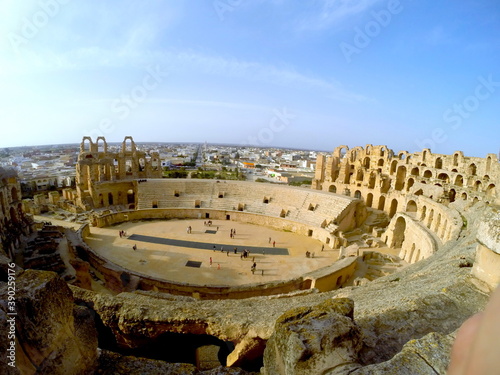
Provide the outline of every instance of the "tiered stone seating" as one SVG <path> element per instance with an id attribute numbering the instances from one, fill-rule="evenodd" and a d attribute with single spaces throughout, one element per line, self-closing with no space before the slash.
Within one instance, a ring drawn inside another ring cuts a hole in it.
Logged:
<path id="1" fill-rule="evenodd" d="M 157 208 L 195 208 L 195 202 L 201 202 L 200 208 L 230 211 L 241 211 L 275 217 L 283 217 L 289 220 L 295 221 L 315 227 L 328 225 L 339 217 L 345 209 L 347 209 L 354 199 L 325 192 L 287 186 L 239 181 L 227 181 L 184 179 L 151 179 L 137 184 L 138 204 L 138 209 L 153 209 L 153 202 L 157 203 Z"/>

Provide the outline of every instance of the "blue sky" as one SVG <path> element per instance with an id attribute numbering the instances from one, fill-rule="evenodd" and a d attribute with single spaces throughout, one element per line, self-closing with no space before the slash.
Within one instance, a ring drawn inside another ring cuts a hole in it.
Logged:
<path id="1" fill-rule="evenodd" d="M 79 143 L 84 135 L 105 136 L 108 141 L 121 141 L 127 134 L 139 141 L 231 143 L 329 150 L 339 145 L 384 144 L 393 149 L 414 152 L 429 146 L 433 152 L 448 154 L 461 149 L 469 156 L 483 156 L 500 150 L 500 3 L 496 0 L 431 1 L 427 0 L 198 0 L 143 1 L 77 0 L 2 0 L 0 4 L 0 147 L 61 143 Z"/>

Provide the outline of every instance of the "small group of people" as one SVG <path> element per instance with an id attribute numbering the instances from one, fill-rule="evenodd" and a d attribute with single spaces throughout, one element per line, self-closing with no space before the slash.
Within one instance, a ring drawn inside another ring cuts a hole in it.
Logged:
<path id="1" fill-rule="evenodd" d="M 236 230 L 235 229 L 231 229 L 230 232 L 230 238 L 234 238 L 236 234 Z"/>
<path id="2" fill-rule="evenodd" d="M 315 257 L 315 253 L 313 251 L 312 253 L 308 251 L 306 251 L 306 258 L 313 258 Z"/>
<path id="3" fill-rule="evenodd" d="M 271 244 L 271 241 L 273 246 L 274 248 L 276 244 L 276 241 L 272 241 L 272 238 L 270 237 L 269 236 L 268 243 Z"/>
<path id="4" fill-rule="evenodd" d="M 204 221 L 204 226 L 212 226 L 212 221 L 210 220 L 206 221 Z"/>
<path id="5" fill-rule="evenodd" d="M 126 235 L 126 231 L 122 230 L 120 230 L 119 233 L 120 238 L 126 237 L 127 233 Z"/>
<path id="6" fill-rule="evenodd" d="M 241 259 L 245 258 L 249 258 L 248 257 L 250 253 L 250 251 L 245 249 L 244 251 L 243 249 L 243 252 L 240 257 Z"/>
<path id="7" fill-rule="evenodd" d="M 191 234 L 192 232 L 192 227 L 190 226 L 188 226 L 186 230 L 187 234 Z"/>

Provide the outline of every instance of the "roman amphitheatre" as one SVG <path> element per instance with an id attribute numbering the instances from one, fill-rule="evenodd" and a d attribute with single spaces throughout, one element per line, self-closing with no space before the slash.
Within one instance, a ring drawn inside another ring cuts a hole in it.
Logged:
<path id="1" fill-rule="evenodd" d="M 21 373 L 89 373 L 268 374 L 445 374 L 457 328 L 471 315 L 483 309 L 499 280 L 500 226 L 498 186 L 500 167 L 496 154 L 471 158 L 458 151 L 451 155 L 434 154 L 428 148 L 416 153 L 395 152 L 386 146 L 336 147 L 332 153 L 318 155 L 312 187 L 303 188 L 243 181 L 163 179 L 158 153 L 139 151 L 131 137 L 125 138 L 119 151 L 110 153 L 105 138 L 83 138 L 78 159 L 76 188 L 48 194 L 48 205 L 86 218 L 78 224 L 40 222 L 41 198 L 21 201 L 16 173 L 2 169 L 1 224 L 3 269 L 16 257 L 20 330 L 16 334 Z"/>

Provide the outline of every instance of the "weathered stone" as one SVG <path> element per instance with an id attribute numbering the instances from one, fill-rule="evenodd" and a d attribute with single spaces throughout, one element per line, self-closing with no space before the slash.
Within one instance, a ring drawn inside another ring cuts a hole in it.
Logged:
<path id="1" fill-rule="evenodd" d="M 94 318 L 88 309 L 74 305 L 71 291 L 65 282 L 52 272 L 27 270 L 19 275 L 16 281 L 16 336 L 18 361 L 16 365 L 23 374 L 37 373 L 42 374 L 91 374 L 97 358 L 97 335 L 94 325 Z M 2 300 L 7 301 L 7 285 L 2 283 L 0 293 Z"/>
<path id="2" fill-rule="evenodd" d="M 366 366 L 351 373 L 353 375 L 437 375 L 445 375 L 449 360 L 449 356 L 454 338 L 454 334 L 446 335 L 442 335 L 438 333 L 431 333 L 418 340 L 412 340 L 405 344 L 401 352 L 388 361 L 378 364 Z"/>
<path id="3" fill-rule="evenodd" d="M 348 299 L 337 299 L 326 301 L 314 307 L 304 307 L 291 310 L 282 315 L 276 322 L 275 331 L 269 340 L 264 355 L 264 366 L 263 373 L 269 375 L 277 375 L 322 374 L 328 372 L 334 374 L 341 374 L 347 367 L 352 370 L 352 366 L 357 360 L 357 354 L 362 344 L 359 330 L 352 320 L 353 312 L 353 301 Z"/>

